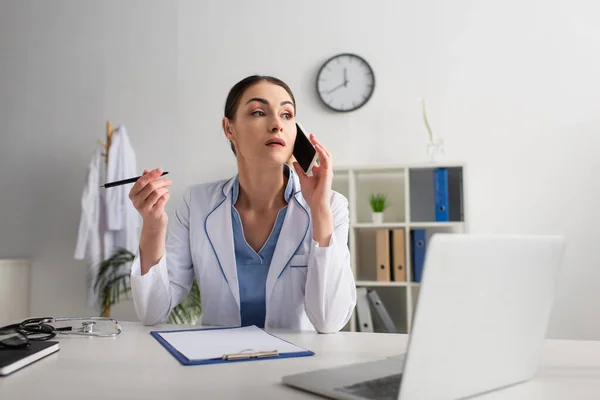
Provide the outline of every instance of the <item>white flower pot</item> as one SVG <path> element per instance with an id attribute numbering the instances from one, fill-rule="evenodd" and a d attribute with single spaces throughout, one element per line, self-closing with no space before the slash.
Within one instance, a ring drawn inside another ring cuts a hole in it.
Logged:
<path id="1" fill-rule="evenodd" d="M 383 223 L 383 212 L 373 212 L 372 215 L 372 222 L 375 224 L 379 224 Z"/>

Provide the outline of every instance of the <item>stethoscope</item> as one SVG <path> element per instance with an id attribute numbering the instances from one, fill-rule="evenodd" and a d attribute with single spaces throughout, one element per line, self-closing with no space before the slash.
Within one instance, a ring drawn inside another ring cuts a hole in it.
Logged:
<path id="1" fill-rule="evenodd" d="M 106 317 L 45 317 L 41 318 L 35 318 L 27 319 L 15 326 L 19 331 L 27 336 L 37 336 L 36 340 L 47 340 L 53 338 L 58 334 L 65 335 L 74 335 L 94 337 L 114 337 L 118 335 L 122 332 L 122 328 L 116 320 Z M 96 325 L 96 321 L 106 321 L 113 322 L 113 331 L 107 332 L 97 330 Z M 50 324 L 57 322 L 66 322 L 68 321 L 82 321 L 80 327 L 68 326 L 56 327 Z"/>

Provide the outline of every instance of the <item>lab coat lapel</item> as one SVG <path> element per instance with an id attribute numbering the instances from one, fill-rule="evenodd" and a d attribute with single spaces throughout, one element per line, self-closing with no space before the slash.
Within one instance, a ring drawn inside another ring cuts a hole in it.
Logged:
<path id="1" fill-rule="evenodd" d="M 308 212 L 298 201 L 296 197 L 299 195 L 299 185 L 296 177 L 292 171 L 291 176 L 294 181 L 294 191 L 296 192 L 292 197 L 289 202 L 284 222 L 281 229 L 268 274 L 266 285 L 266 300 L 268 304 L 271 295 L 275 286 L 277 280 L 289 263 L 292 257 L 303 242 L 308 232 L 310 218 Z"/>
<path id="2" fill-rule="evenodd" d="M 239 307 L 240 304 L 239 287 L 235 257 L 231 213 L 231 200 L 230 191 L 233 180 L 229 180 L 223 187 L 222 192 L 223 198 L 218 202 L 216 206 L 207 216 L 205 222 L 205 226 L 206 234 L 212 247 L 215 256 L 222 272 Z"/>

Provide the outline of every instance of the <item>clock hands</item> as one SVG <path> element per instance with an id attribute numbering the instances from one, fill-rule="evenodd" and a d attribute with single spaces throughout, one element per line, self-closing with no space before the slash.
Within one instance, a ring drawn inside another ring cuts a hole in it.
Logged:
<path id="1" fill-rule="evenodd" d="M 339 89 L 346 86 L 346 82 L 345 82 L 341 83 L 341 84 L 326 92 L 324 93 L 329 94 L 330 94 Z"/>
<path id="2" fill-rule="evenodd" d="M 341 84 L 326 92 L 324 93 L 329 94 L 330 94 L 334 92 L 342 87 L 347 87 L 347 86 L 349 82 L 347 78 L 347 68 L 344 68 L 344 72 L 343 74 L 344 80 Z"/>

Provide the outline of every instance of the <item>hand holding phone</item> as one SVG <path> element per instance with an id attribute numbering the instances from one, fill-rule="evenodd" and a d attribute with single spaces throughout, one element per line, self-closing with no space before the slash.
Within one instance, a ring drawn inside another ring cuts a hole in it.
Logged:
<path id="1" fill-rule="evenodd" d="M 327 247 L 330 243 L 334 228 L 333 214 L 331 210 L 331 200 L 333 173 L 331 155 L 317 139 L 311 134 L 309 138 L 301 125 L 297 124 L 297 134 L 293 154 L 297 161 L 293 164 L 300 183 L 302 195 L 310 210 L 313 229 L 313 239 L 322 247 Z"/>
<path id="2" fill-rule="evenodd" d="M 296 123 L 297 133 L 294 145 L 293 154 L 294 157 L 304 172 L 308 176 L 312 176 L 312 169 L 318 162 L 319 156 L 316 150 L 310 141 L 307 131 L 298 123 Z"/>

